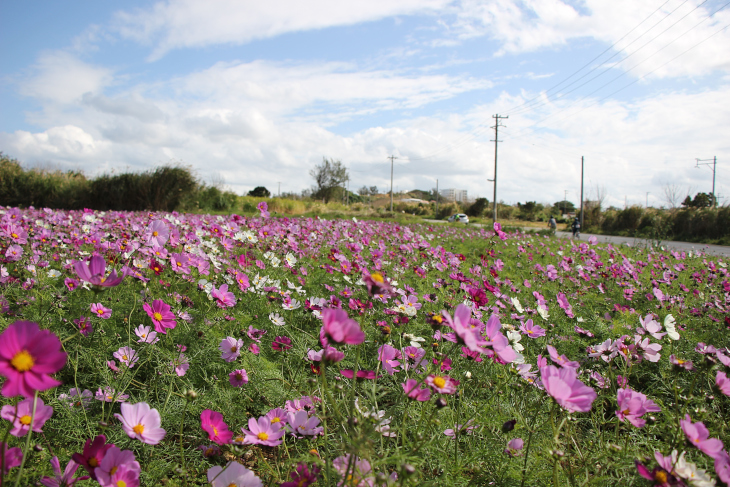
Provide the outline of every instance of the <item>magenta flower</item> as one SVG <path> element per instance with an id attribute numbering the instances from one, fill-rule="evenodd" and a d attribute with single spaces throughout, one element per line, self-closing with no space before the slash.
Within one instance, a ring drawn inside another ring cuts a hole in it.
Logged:
<path id="1" fill-rule="evenodd" d="M 459 338 L 458 342 L 464 345 L 471 351 L 482 353 L 487 353 L 487 349 L 483 347 L 489 343 L 481 336 L 479 327 L 471 326 L 470 322 L 471 318 L 471 309 L 462 303 L 456 307 L 453 319 L 445 309 L 442 313 L 445 324 L 453 329 L 455 334 Z"/>
<path id="2" fill-rule="evenodd" d="M 285 434 L 281 424 L 272 424 L 270 420 L 266 416 L 262 416 L 257 420 L 253 418 L 249 418 L 248 424 L 249 430 L 242 428 L 241 429 L 245 436 L 242 444 L 259 444 L 267 446 L 278 446 L 283 442 L 279 439 Z"/>
<path id="3" fill-rule="evenodd" d="M 147 228 L 144 235 L 145 244 L 151 247 L 163 247 L 169 238 L 170 232 L 168 227 L 163 220 L 154 220 Z"/>
<path id="4" fill-rule="evenodd" d="M 171 307 L 162 300 L 154 300 L 151 306 L 147 303 L 143 304 L 143 308 L 150 318 L 151 318 L 157 333 L 167 334 L 166 329 L 174 329 L 176 326 L 176 321 L 174 313 L 171 312 Z"/>
<path id="5" fill-rule="evenodd" d="M 77 326 L 81 334 L 86 337 L 93 333 L 93 328 L 92 324 L 85 316 L 81 316 L 81 317 L 73 321 Z"/>
<path id="6" fill-rule="evenodd" d="M 211 295 L 216 301 L 217 306 L 221 308 L 233 307 L 237 301 L 233 293 L 228 291 L 228 284 L 223 284 L 217 290 L 214 286 L 211 291 Z"/>
<path id="7" fill-rule="evenodd" d="M 308 487 L 317 481 L 319 476 L 320 468 L 314 465 L 310 468 L 305 464 L 301 462 L 297 466 L 296 471 L 290 473 L 291 481 L 281 483 L 279 487 Z"/>
<path id="8" fill-rule="evenodd" d="M 125 394 L 118 393 L 111 387 L 108 386 L 103 389 L 99 388 L 95 395 L 95 399 L 106 402 L 124 402 L 129 396 Z"/>
<path id="9" fill-rule="evenodd" d="M 87 439 L 81 454 L 75 452 L 72 456 L 73 461 L 84 467 L 90 475 L 93 480 L 96 480 L 96 475 L 95 470 L 101 463 L 106 453 L 113 445 L 106 444 L 106 435 L 99 435 L 92 439 Z"/>
<path id="10" fill-rule="evenodd" d="M 425 381 L 427 385 L 437 392 L 443 394 L 452 394 L 456 392 L 456 388 L 459 384 L 459 381 L 452 378 L 448 376 L 442 376 L 438 375 L 430 374 Z"/>
<path id="11" fill-rule="evenodd" d="M 262 487 L 263 483 L 253 472 L 237 462 L 233 461 L 228 463 L 225 467 L 217 466 L 211 467 L 207 472 L 208 481 L 214 487 Z"/>
<path id="12" fill-rule="evenodd" d="M 556 401 L 560 406 L 570 412 L 586 412 L 590 411 L 593 402 L 597 396 L 596 392 L 591 387 L 587 386 L 577 379 L 577 373 L 576 369 L 569 367 L 558 368 L 554 366 L 548 365 L 540 369 L 542 383 L 546 390 Z"/>
<path id="13" fill-rule="evenodd" d="M 388 280 L 379 272 L 370 273 L 366 270 L 363 270 L 362 279 L 366 286 L 370 296 L 376 295 L 380 295 L 387 297 L 391 295 L 393 291 L 393 289 Z"/>
<path id="14" fill-rule="evenodd" d="M 249 379 L 247 373 L 245 369 L 239 369 L 235 370 L 229 374 L 229 381 L 232 386 L 236 387 L 240 387 L 248 383 Z"/>
<path id="15" fill-rule="evenodd" d="M 233 434 L 228 428 L 227 424 L 223 421 L 223 417 L 221 413 L 206 409 L 201 414 L 201 428 L 208 433 L 210 440 L 220 445 L 230 443 L 233 436 Z"/>
<path id="16" fill-rule="evenodd" d="M 566 315 L 570 318 L 574 318 L 575 316 L 572 310 L 572 306 L 569 303 L 564 293 L 560 292 L 556 297 L 560 307 L 565 311 Z"/>
<path id="17" fill-rule="evenodd" d="M 571 361 L 564 355 L 559 355 L 555 347 L 551 345 L 547 345 L 548 352 L 551 359 L 555 363 L 556 363 L 562 367 L 566 367 L 576 369 L 580 367 L 579 363 L 575 361 Z"/>
<path id="18" fill-rule="evenodd" d="M 272 349 L 276 351 L 284 351 L 288 350 L 292 348 L 292 342 L 290 338 L 285 336 L 276 336 L 272 343 Z"/>
<path id="19" fill-rule="evenodd" d="M 0 375 L 7 377 L 2 389 L 3 396 L 8 397 L 19 395 L 31 398 L 36 390 L 43 391 L 62 384 L 48 375 L 60 371 L 64 366 L 67 359 L 67 354 L 61 350 L 61 343 L 57 336 L 46 330 L 40 330 L 36 323 L 24 321 L 16 321 L 0 334 Z"/>
<path id="20" fill-rule="evenodd" d="M 365 334 L 361 329 L 359 324 L 354 320 L 349 318 L 346 311 L 339 309 L 326 308 L 321 311 L 323 322 L 322 333 L 325 337 L 325 341 L 330 340 L 336 343 L 343 343 L 351 345 L 362 344 L 365 339 Z M 327 346 L 327 343 L 322 342 L 323 346 Z"/>
<path id="21" fill-rule="evenodd" d="M 287 431 L 296 436 L 298 435 L 305 436 L 315 436 L 319 434 L 323 431 L 323 427 L 319 426 L 320 420 L 315 416 L 310 417 L 306 411 L 299 411 L 295 413 L 293 412 L 288 413 L 286 428 Z"/>
<path id="22" fill-rule="evenodd" d="M 81 261 L 74 262 L 74 268 L 79 278 L 97 287 L 114 287 L 120 284 L 124 276 L 117 276 L 116 271 L 112 270 L 109 276 L 105 276 L 106 264 L 104 258 L 97 255 L 93 255 L 88 264 Z"/>
<path id="23" fill-rule="evenodd" d="M 710 457 L 715 458 L 720 455 L 723 449 L 723 444 L 721 440 L 714 438 L 709 438 L 709 431 L 702 422 L 692 423 L 690 416 L 687 414 L 684 420 L 680 420 L 681 427 L 690 443 L 696 447 L 701 451 Z"/>
<path id="24" fill-rule="evenodd" d="M 528 319 L 527 321 L 523 323 L 520 327 L 520 331 L 524 334 L 531 338 L 536 338 L 541 337 L 546 335 L 546 330 L 542 328 L 538 325 L 534 325 L 532 319 Z"/>
<path id="25" fill-rule="evenodd" d="M 155 409 L 151 409 L 148 404 L 144 402 L 140 402 L 133 405 L 128 403 L 121 404 L 121 414 L 114 415 L 122 424 L 122 428 L 130 438 L 135 438 L 147 444 L 154 445 L 158 444 L 164 437 L 166 433 L 161 427 L 161 418 L 159 412 Z"/>
<path id="26" fill-rule="evenodd" d="M 130 368 L 133 368 L 139 358 L 138 354 L 132 348 L 124 346 L 112 354 L 113 356 L 126 365 Z"/>
<path id="27" fill-rule="evenodd" d="M 13 436 L 20 437 L 24 436 L 30 431 L 31 425 L 34 432 L 42 432 L 42 428 L 45 423 L 53 415 L 53 408 L 45 405 L 41 398 L 37 398 L 36 411 L 35 417 L 33 419 L 33 399 L 29 398 L 19 402 L 17 405 L 4 405 L 0 411 L 0 417 L 12 423 L 12 428 L 10 432 Z"/>
<path id="28" fill-rule="evenodd" d="M 4 463 L 5 469 L 3 473 L 6 474 L 8 473 L 10 469 L 20 465 L 23 457 L 22 450 L 18 447 L 9 448 L 7 444 L 3 442 L 0 442 L 0 455 L 4 455 Z"/>
<path id="29" fill-rule="evenodd" d="M 260 212 L 260 216 L 263 218 L 269 218 L 270 215 L 268 211 L 268 206 L 266 202 L 262 201 L 257 204 L 257 208 Z"/>
<path id="30" fill-rule="evenodd" d="M 717 371 L 715 381 L 716 385 L 723 394 L 730 397 L 730 380 L 727 376 L 725 372 Z"/>
<path id="31" fill-rule="evenodd" d="M 682 368 L 688 371 L 694 370 L 693 364 L 691 360 L 685 360 L 679 359 L 673 354 L 669 356 L 670 363 L 678 367 Z"/>
<path id="32" fill-rule="evenodd" d="M 232 337 L 227 337 L 220 342 L 219 349 L 222 353 L 222 357 L 221 358 L 227 362 L 231 362 L 236 360 L 240 354 L 240 351 L 244 344 L 242 339 L 237 340 Z"/>
<path id="33" fill-rule="evenodd" d="M 79 466 L 74 460 L 70 460 L 63 473 L 61 472 L 60 463 L 57 457 L 55 456 L 50 460 L 54 471 L 54 478 L 46 476 L 42 477 L 40 483 L 47 487 L 69 487 L 76 483 L 76 482 L 90 478 L 89 476 L 84 476 L 77 478 L 73 478 Z"/>
<path id="34" fill-rule="evenodd" d="M 109 319 L 111 316 L 112 310 L 106 307 L 101 303 L 93 303 L 89 306 L 93 315 L 103 319 Z"/>
<path id="35" fill-rule="evenodd" d="M 647 422 L 640 417 L 649 412 L 658 412 L 662 409 L 643 394 L 629 389 L 619 388 L 617 395 L 618 409 L 615 414 L 617 415 L 618 419 L 622 421 L 627 420 L 633 425 L 638 428 L 642 428 Z"/>
<path id="36" fill-rule="evenodd" d="M 677 479 L 661 466 L 657 466 L 651 471 L 643 464 L 637 460 L 635 464 L 637 471 L 641 476 L 654 482 L 653 486 L 660 487 L 668 487 L 685 484 L 680 484 Z"/>

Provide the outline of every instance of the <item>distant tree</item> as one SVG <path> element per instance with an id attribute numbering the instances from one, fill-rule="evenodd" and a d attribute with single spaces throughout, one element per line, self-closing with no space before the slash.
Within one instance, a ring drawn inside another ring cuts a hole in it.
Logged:
<path id="1" fill-rule="evenodd" d="M 465 213 L 469 216 L 482 216 L 487 208 L 489 207 L 489 201 L 485 198 L 477 198 L 473 204 L 466 209 Z"/>
<path id="2" fill-rule="evenodd" d="M 378 187 L 376 186 L 371 186 L 369 187 L 370 195 L 374 195 L 379 194 Z"/>
<path id="3" fill-rule="evenodd" d="M 259 197 L 264 197 L 268 198 L 271 194 L 269 190 L 266 188 L 262 186 L 257 186 L 259 187 L 256 187 L 252 190 L 248 192 L 248 196 Z"/>
<path id="4" fill-rule="evenodd" d="M 333 199 L 336 199 L 342 195 L 344 190 L 344 185 L 348 178 L 347 168 L 338 160 L 329 159 L 325 157 L 323 162 L 310 171 L 310 174 L 315 181 L 316 185 L 313 189 L 313 193 L 312 197 L 316 199 L 323 199 L 325 203 Z"/>
<path id="5" fill-rule="evenodd" d="M 366 196 L 370 194 L 370 191 L 368 187 L 364 185 L 365 186 L 361 187 L 358 191 L 358 194 L 362 196 Z"/>
<path id="6" fill-rule="evenodd" d="M 520 211 L 518 217 L 525 220 L 530 221 L 534 220 L 537 213 L 543 210 L 543 205 L 538 204 L 534 201 L 529 201 L 524 204 L 518 203 L 517 205 Z"/>
<path id="7" fill-rule="evenodd" d="M 570 213 L 575 212 L 576 208 L 572 202 L 565 200 L 564 200 L 553 203 L 553 210 L 557 212 L 566 213 Z"/>
<path id="8" fill-rule="evenodd" d="M 682 206 L 689 208 L 704 208 L 713 206 L 713 196 L 714 195 L 700 192 L 695 195 L 694 200 L 688 195 L 682 203 Z"/>

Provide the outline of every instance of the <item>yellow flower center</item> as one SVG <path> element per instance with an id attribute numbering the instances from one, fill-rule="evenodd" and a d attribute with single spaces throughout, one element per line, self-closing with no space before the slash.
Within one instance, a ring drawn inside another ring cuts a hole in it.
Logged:
<path id="1" fill-rule="evenodd" d="M 128 360 L 128 359 L 127 355 L 122 355 L 122 360 L 126 360 L 124 361 Z"/>
<path id="2" fill-rule="evenodd" d="M 115 485 L 117 486 L 115 487 L 125 487 L 127 486 L 126 482 L 122 480 L 118 480 Z"/>
<path id="3" fill-rule="evenodd" d="M 94 457 L 93 457 L 88 460 L 89 466 L 93 467 L 94 468 L 98 466 L 99 465 L 99 461 Z"/>
<path id="4" fill-rule="evenodd" d="M 30 424 L 32 419 L 31 416 L 27 415 L 26 415 L 19 417 L 19 422 L 24 425 L 26 425 L 26 426 Z"/>
<path id="5" fill-rule="evenodd" d="M 667 482 L 668 478 L 666 473 L 662 471 L 659 471 L 655 473 L 655 481 L 661 484 L 663 484 Z"/>
<path id="6" fill-rule="evenodd" d="M 153 231 L 152 234 L 155 238 L 156 237 L 159 235 L 157 231 Z"/>
<path id="7" fill-rule="evenodd" d="M 279 417 L 275 417 L 271 419 L 271 422 L 272 424 L 281 422 L 281 419 Z"/>
<path id="8" fill-rule="evenodd" d="M 234 483 L 230 483 L 227 487 L 238 487 L 238 484 Z"/>
<path id="9" fill-rule="evenodd" d="M 26 350 L 22 350 L 15 355 L 11 360 L 11 365 L 19 372 L 25 372 L 29 370 L 34 366 L 34 362 L 33 358 L 30 353 Z"/>
<path id="10" fill-rule="evenodd" d="M 213 427 L 213 430 L 214 436 L 218 436 L 218 431 L 216 427 Z"/>
<path id="11" fill-rule="evenodd" d="M 153 316 L 156 321 L 160 321 L 162 320 L 162 316 L 161 313 L 157 312 L 155 312 L 154 311 Z"/>
<path id="12" fill-rule="evenodd" d="M 13 238 L 19 238 L 18 234 L 14 233 L 12 233 L 11 236 Z"/>
<path id="13" fill-rule="evenodd" d="M 97 312 L 100 316 L 104 314 L 104 310 L 102 309 L 98 309 Z"/>
<path id="14" fill-rule="evenodd" d="M 442 377 L 438 376 L 433 379 L 433 384 L 437 386 L 439 388 L 443 388 L 446 384 L 446 380 Z"/>
<path id="15" fill-rule="evenodd" d="M 144 425 L 143 424 L 139 424 L 133 427 L 133 431 L 137 434 L 140 435 L 143 433 L 144 429 Z"/>
<path id="16" fill-rule="evenodd" d="M 236 352 L 237 351 L 237 347 L 236 346 L 232 346 L 234 347 L 231 347 L 230 351 L 232 352 Z"/>
<path id="17" fill-rule="evenodd" d="M 118 469 L 118 466 L 113 466 L 110 471 L 111 476 L 112 475 L 115 474 Z"/>
<path id="18" fill-rule="evenodd" d="M 372 280 L 379 283 L 384 283 L 384 279 L 382 275 L 381 274 L 376 272 L 377 273 L 372 273 L 370 277 L 371 277 Z"/>
<path id="19" fill-rule="evenodd" d="M 258 439 L 265 441 L 268 440 L 269 435 L 268 434 L 264 432 L 261 432 L 257 434 Z"/>

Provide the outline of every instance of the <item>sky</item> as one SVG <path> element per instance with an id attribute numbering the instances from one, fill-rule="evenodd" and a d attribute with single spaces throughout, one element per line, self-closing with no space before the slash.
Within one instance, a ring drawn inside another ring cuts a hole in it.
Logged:
<path id="1" fill-rule="evenodd" d="M 497 199 L 506 203 L 580 201 L 582 156 L 586 199 L 602 199 L 604 206 L 670 206 L 667 190 L 679 197 L 712 190 L 713 158 L 717 157 L 716 190 L 720 204 L 730 204 L 730 4 L 723 0 L 277 0 L 185 0 L 102 2 L 93 0 L 16 2 L 0 0 L 0 151 L 30 167 L 85 171 L 88 176 L 150 169 L 165 164 L 189 165 L 201 180 L 242 194 L 260 185 L 274 192 L 299 192 L 314 185 L 309 172 L 325 158 L 339 160 L 349 168 L 351 190 L 371 185 L 388 192 L 393 155 L 394 190 L 464 188 L 470 196 L 492 199 L 495 164 L 495 117 L 499 115 Z"/>

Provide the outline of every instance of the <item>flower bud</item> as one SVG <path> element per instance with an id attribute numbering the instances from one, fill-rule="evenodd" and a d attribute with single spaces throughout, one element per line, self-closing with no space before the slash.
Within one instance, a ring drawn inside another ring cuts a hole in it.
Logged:
<path id="1" fill-rule="evenodd" d="M 513 430 L 517 421 L 518 420 L 513 419 L 506 422 L 502 425 L 502 431 L 503 433 L 507 433 Z"/>
<path id="2" fill-rule="evenodd" d="M 192 389 L 191 389 L 186 392 L 186 399 L 189 400 L 195 400 L 198 396 L 197 392 Z"/>

